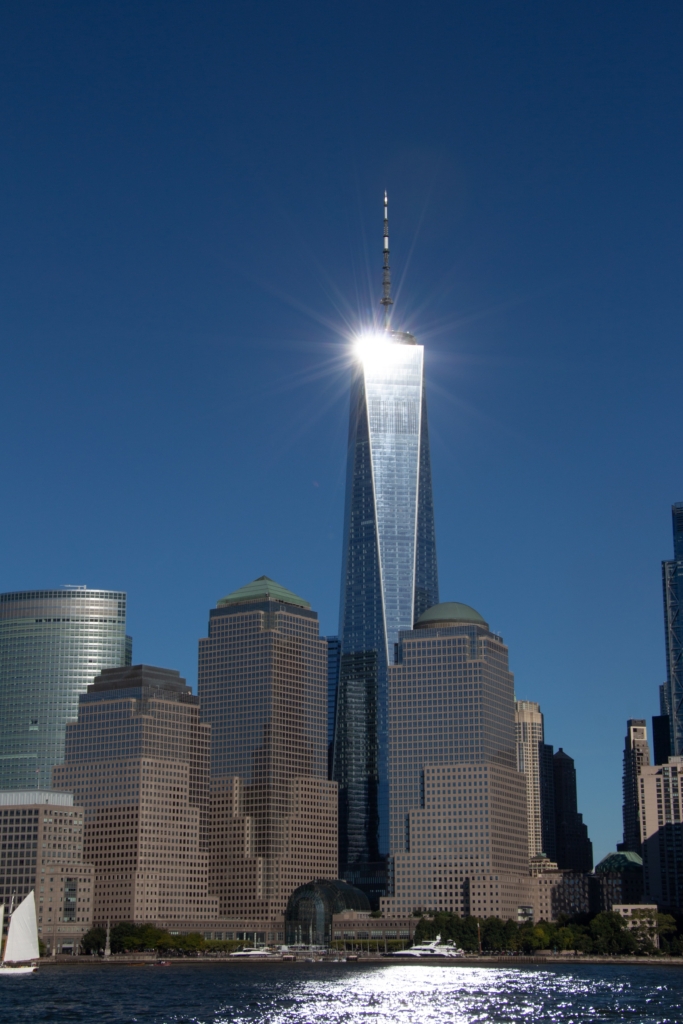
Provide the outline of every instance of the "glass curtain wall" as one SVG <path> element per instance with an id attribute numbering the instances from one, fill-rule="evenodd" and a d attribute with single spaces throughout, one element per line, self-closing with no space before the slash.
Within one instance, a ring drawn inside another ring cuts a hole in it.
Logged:
<path id="1" fill-rule="evenodd" d="M 126 635 L 126 593 L 92 590 L 83 587 L 44 591 L 17 592 L 0 594 L 0 789 L 51 789 L 52 767 L 63 760 L 66 722 L 77 718 L 79 696 L 103 669 L 131 665 L 132 641 Z"/>
<path id="2" fill-rule="evenodd" d="M 439 601 L 431 478 L 424 387 L 424 350 L 409 333 L 387 332 L 361 339 L 357 348 L 358 362 L 352 383 L 340 617 L 341 652 L 332 775 L 340 786 L 340 869 L 344 878 L 365 890 L 374 902 L 386 891 L 385 859 L 389 850 L 387 718 L 387 668 L 394 660 L 399 631 L 412 628 L 416 616 Z"/>

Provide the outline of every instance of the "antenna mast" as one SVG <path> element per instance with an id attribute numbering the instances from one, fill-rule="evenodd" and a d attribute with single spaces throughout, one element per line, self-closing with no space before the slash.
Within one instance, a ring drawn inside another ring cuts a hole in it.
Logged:
<path id="1" fill-rule="evenodd" d="M 384 329 L 388 331 L 390 322 L 390 308 L 393 303 L 391 296 L 391 278 L 389 260 L 389 237 L 388 214 L 388 202 L 387 193 L 385 190 L 384 197 L 384 229 L 383 252 L 383 293 L 380 303 L 383 307 L 384 311 Z"/>

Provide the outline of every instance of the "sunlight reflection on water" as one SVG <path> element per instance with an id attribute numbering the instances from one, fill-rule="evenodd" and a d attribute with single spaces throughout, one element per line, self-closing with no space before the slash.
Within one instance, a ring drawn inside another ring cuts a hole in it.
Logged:
<path id="1" fill-rule="evenodd" d="M 228 1007 L 225 1017 L 219 1012 L 213 1024 L 323 1024 L 399 1024 L 404 1021 L 413 1024 L 506 1024 L 519 1021 L 576 1023 L 622 1020 L 649 1022 L 680 1021 L 680 1017 L 670 1016 L 657 1001 L 667 986 L 639 984 L 638 976 L 631 981 L 626 974 L 619 978 L 587 977 L 544 970 L 394 966 L 332 980 L 307 980 L 290 987 L 284 1006 L 277 997 L 267 1005 L 238 1016 Z"/>
<path id="2" fill-rule="evenodd" d="M 163 970 L 119 965 L 70 966 L 46 968 L 24 980 L 0 983 L 0 1022 L 15 1024 L 93 1024 L 339 1024 L 622 1024 L 680 1024 L 683 1020 L 683 968 L 571 965 L 556 967 L 470 967 L 462 965 L 266 964 L 201 966 L 184 963 Z"/>

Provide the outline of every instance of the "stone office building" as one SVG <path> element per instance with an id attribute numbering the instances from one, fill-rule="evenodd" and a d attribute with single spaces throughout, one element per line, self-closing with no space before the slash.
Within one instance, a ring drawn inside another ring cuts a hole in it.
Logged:
<path id="1" fill-rule="evenodd" d="M 92 926 L 94 877 L 92 865 L 84 860 L 84 816 L 82 807 L 74 806 L 73 794 L 40 790 L 0 791 L 0 900 L 6 907 L 17 906 L 32 889 L 35 893 L 38 933 L 48 953 L 75 952 L 82 936 Z M 7 933 L 8 918 L 6 914 L 3 931 Z"/>
<path id="2" fill-rule="evenodd" d="M 389 670 L 389 781 L 393 895 L 380 901 L 384 914 L 409 914 L 414 910 L 449 910 L 462 915 L 495 916 L 517 920 L 520 907 L 527 908 L 531 900 L 525 777 L 517 769 L 514 687 L 506 646 L 474 609 L 459 603 L 442 603 L 421 614 L 413 630 L 400 632 L 397 661 Z"/>
<path id="3" fill-rule="evenodd" d="M 306 601 L 264 576 L 220 601 L 210 614 L 209 636 L 200 641 L 198 685 L 203 721 L 211 725 L 211 892 L 218 896 L 220 917 L 267 921 L 281 920 L 291 893 L 300 885 L 317 878 L 337 878 L 337 785 L 327 780 L 327 717 L 328 643 L 320 637 L 317 615 Z"/>
<path id="4" fill-rule="evenodd" d="M 217 917 L 218 900 L 210 895 L 208 851 L 209 751 L 210 727 L 199 721 L 199 701 L 176 671 L 141 665 L 104 671 L 80 698 L 78 720 L 66 726 L 66 763 L 53 768 L 54 786 L 74 793 L 78 803 L 85 808 L 84 854 L 95 867 L 94 922 L 100 924 L 119 921 L 150 922 L 166 927 L 181 921 L 200 925 Z"/>

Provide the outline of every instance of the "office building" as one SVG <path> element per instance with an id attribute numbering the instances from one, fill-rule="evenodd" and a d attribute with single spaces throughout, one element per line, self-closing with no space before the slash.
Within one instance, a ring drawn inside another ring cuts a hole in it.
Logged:
<path id="1" fill-rule="evenodd" d="M 678 913 L 683 910 L 683 756 L 672 756 L 666 765 L 643 767 L 639 776 L 640 819 L 644 881 L 644 897 L 646 901 L 657 904 L 661 909 Z"/>
<path id="2" fill-rule="evenodd" d="M 652 717 L 653 764 L 658 765 L 666 764 L 671 753 L 670 719 L 668 714 L 657 715 Z"/>
<path id="3" fill-rule="evenodd" d="M 66 722 L 76 717 L 79 697 L 102 669 L 131 663 L 131 640 L 126 635 L 126 593 L 74 587 L 55 590 L 0 593 L 0 789 L 50 789 L 52 766 L 63 761 Z"/>
<path id="4" fill-rule="evenodd" d="M 333 751 L 337 693 L 339 678 L 341 644 L 338 637 L 334 636 L 326 637 L 328 654 L 327 669 L 328 686 L 327 691 L 327 732 L 328 754 L 328 778 L 332 779 L 333 763 Z"/>
<path id="5" fill-rule="evenodd" d="M 396 915 L 429 909 L 517 919 L 518 908 L 529 903 L 528 844 L 525 778 L 517 769 L 513 675 L 508 670 L 508 651 L 500 636 L 492 633 L 481 615 L 469 606 L 453 602 L 438 605 L 421 614 L 413 630 L 400 631 L 396 664 L 389 668 L 389 758 L 392 895 L 381 899 L 383 912 Z"/>
<path id="6" fill-rule="evenodd" d="M 539 764 L 541 807 L 542 849 L 550 861 L 556 861 L 555 793 L 554 788 L 554 751 L 552 745 L 544 743 L 540 746 L 539 757 Z"/>
<path id="7" fill-rule="evenodd" d="M 593 866 L 592 844 L 588 837 L 587 828 L 577 808 L 577 794 L 576 773 L 573 760 L 560 747 L 553 757 L 556 842 L 556 860 L 560 868 L 576 872 L 590 872 Z"/>
<path id="8" fill-rule="evenodd" d="M 641 854 L 641 835 L 639 813 L 638 776 L 642 768 L 650 765 L 650 755 L 647 737 L 646 720 L 627 720 L 627 731 L 624 750 L 622 783 L 623 787 L 623 842 L 617 846 L 618 851 L 630 851 Z M 614 902 L 628 902 L 620 899 Z"/>
<path id="9" fill-rule="evenodd" d="M 391 329 L 389 319 L 391 300 L 388 281 L 388 224 L 385 215 L 385 326 L 358 336 L 354 351 L 355 362 L 351 392 L 339 631 L 341 655 L 333 765 L 333 776 L 340 789 L 340 857 L 342 877 L 365 891 L 373 903 L 386 889 L 386 859 L 389 849 L 387 672 L 394 659 L 400 630 L 410 630 L 421 613 L 439 601 L 423 349 L 411 334 Z"/>
<path id="10" fill-rule="evenodd" d="M 94 918 L 95 924 L 120 921 L 149 922 L 171 926 L 180 921 L 206 922 L 217 918 L 218 900 L 209 895 L 209 840 L 208 825 L 210 726 L 200 722 L 199 701 L 176 671 L 142 665 L 103 671 L 79 699 L 78 719 L 66 727 L 65 762 L 53 769 L 54 788 L 73 792 L 77 803 L 85 809 L 84 856 L 95 867 Z"/>
<path id="11" fill-rule="evenodd" d="M 515 701 L 515 715 L 517 758 L 517 770 L 524 775 L 526 786 L 527 823 L 529 858 L 533 858 L 544 852 L 541 782 L 541 760 L 544 743 L 544 724 L 539 703 L 528 701 Z"/>
<path id="12" fill-rule="evenodd" d="M 198 688 L 204 721 L 212 726 L 211 767 L 212 778 L 211 889 L 220 899 L 220 915 L 267 921 L 281 918 L 293 889 L 314 879 L 337 877 L 337 786 L 327 778 L 327 716 L 328 644 L 320 636 L 317 615 L 306 601 L 264 576 L 224 598 L 210 611 L 209 636 L 199 642 Z"/>
<path id="13" fill-rule="evenodd" d="M 656 904 L 646 904 L 639 902 L 632 904 L 613 904 L 610 909 L 622 917 L 629 931 L 633 932 L 637 940 L 651 943 L 655 948 L 659 948 L 658 908 Z"/>
<path id="14" fill-rule="evenodd" d="M 0 902 L 7 907 L 20 903 L 30 891 L 34 890 L 39 939 L 45 944 L 47 953 L 74 953 L 82 937 L 92 926 L 94 869 L 84 859 L 83 808 L 74 805 L 73 794 L 31 789 L 26 791 L 0 791 Z M 7 935 L 8 919 L 6 914 L 3 933 Z"/>
<path id="15" fill-rule="evenodd" d="M 611 911 L 614 904 L 629 904 L 638 903 L 642 900 L 644 891 L 643 872 L 643 864 L 641 856 L 632 851 L 618 852 L 606 855 L 595 867 L 595 877 L 598 888 L 598 910 L 603 911 Z"/>
<path id="16" fill-rule="evenodd" d="M 662 562 L 667 677 L 662 698 L 662 714 L 669 715 L 670 751 L 673 756 L 683 755 L 683 501 L 672 505 L 672 519 L 674 550 L 674 559 Z"/>

